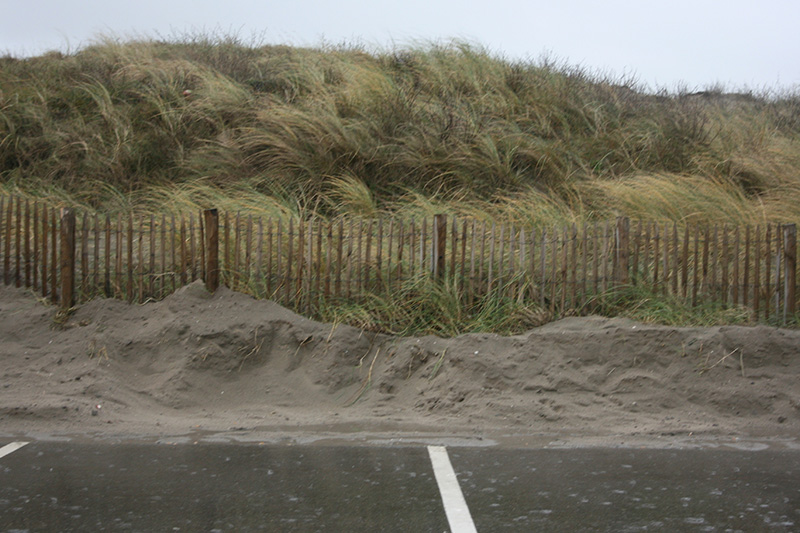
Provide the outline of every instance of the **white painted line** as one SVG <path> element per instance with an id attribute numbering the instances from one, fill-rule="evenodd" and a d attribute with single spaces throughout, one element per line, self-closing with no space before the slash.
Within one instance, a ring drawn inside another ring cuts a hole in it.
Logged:
<path id="1" fill-rule="evenodd" d="M 467 505 L 453 469 L 446 448 L 442 446 L 427 446 L 435 477 L 441 494 L 446 514 L 452 533 L 477 533 Z"/>
<path id="2" fill-rule="evenodd" d="M 28 442 L 24 442 L 16 441 L 18 442 L 13 442 L 1 448 L 0 449 L 0 458 L 4 457 L 28 444 Z"/>

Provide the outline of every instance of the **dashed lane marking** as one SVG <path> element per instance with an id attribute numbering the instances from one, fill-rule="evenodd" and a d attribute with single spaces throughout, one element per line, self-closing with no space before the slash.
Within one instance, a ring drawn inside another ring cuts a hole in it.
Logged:
<path id="1" fill-rule="evenodd" d="M 450 461 L 446 448 L 442 446 L 428 446 L 428 451 L 447 517 L 452 533 L 476 533 L 475 526 Z"/>
<path id="2" fill-rule="evenodd" d="M 15 441 L 9 444 L 0 448 L 0 458 L 4 457 L 28 444 L 28 442 Z"/>

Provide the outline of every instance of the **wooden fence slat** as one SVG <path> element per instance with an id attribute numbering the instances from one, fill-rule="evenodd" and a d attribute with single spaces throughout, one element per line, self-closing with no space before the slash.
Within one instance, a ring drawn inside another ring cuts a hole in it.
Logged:
<path id="1" fill-rule="evenodd" d="M 333 247 L 334 247 L 333 226 L 333 221 L 328 221 L 327 230 L 326 250 L 325 271 L 324 294 L 325 301 L 331 296 L 332 279 L 331 279 Z"/>
<path id="2" fill-rule="evenodd" d="M 404 269 L 403 259 L 404 255 L 405 239 L 405 229 L 403 221 L 399 220 L 399 226 L 398 245 L 397 252 L 397 267 L 396 284 L 399 288 L 402 285 Z"/>
<path id="3" fill-rule="evenodd" d="M 290 303 L 298 310 L 301 308 L 302 291 L 304 276 L 306 269 L 304 258 L 305 257 L 306 237 L 305 225 L 302 218 L 298 218 L 297 226 L 298 238 L 296 265 L 296 277 L 294 285 L 294 292 L 293 297 Z"/>
<path id="4" fill-rule="evenodd" d="M 280 301 L 280 292 L 283 287 L 283 282 L 284 278 L 282 274 L 281 261 L 282 263 L 282 223 L 280 218 L 277 219 L 276 238 L 276 246 L 277 250 L 276 261 L 276 267 L 275 278 L 277 282 L 275 290 L 270 297 L 275 299 L 276 301 Z M 277 298 L 273 295 L 278 294 Z"/>
<path id="5" fill-rule="evenodd" d="M 745 227 L 745 246 L 744 261 L 743 296 L 743 304 L 745 308 L 749 307 L 749 293 L 751 289 L 750 270 L 750 265 L 751 259 L 750 255 L 751 251 L 751 229 L 749 225 Z"/>
<path id="6" fill-rule="evenodd" d="M 582 244 L 581 248 L 582 262 L 581 300 L 580 305 L 581 309 L 585 308 L 589 298 L 588 295 L 588 255 L 589 257 L 588 225 L 584 220 L 582 227 Z"/>
<path id="7" fill-rule="evenodd" d="M 770 315 L 771 295 L 772 284 L 771 283 L 771 264 L 772 260 L 771 253 L 771 232 L 772 224 L 767 222 L 766 226 L 765 247 L 764 263 L 765 277 L 764 284 L 765 296 L 764 300 L 765 314 L 765 320 L 769 320 Z"/>
<path id="8" fill-rule="evenodd" d="M 599 252 L 599 231 L 596 219 L 593 224 L 592 238 L 593 240 L 592 246 L 593 250 L 592 259 L 593 291 L 596 297 L 600 291 L 599 266 L 600 255 Z"/>
<path id="9" fill-rule="evenodd" d="M 756 225 L 754 232 L 755 236 L 754 249 L 754 262 L 753 266 L 754 270 L 753 277 L 753 307 L 756 320 L 759 318 L 760 312 L 760 304 L 761 300 L 760 295 L 761 290 L 760 283 L 761 251 L 761 230 L 760 225 Z"/>
<path id="10" fill-rule="evenodd" d="M 516 298 L 516 288 L 518 285 L 517 281 L 521 272 L 521 265 L 518 260 L 520 251 L 518 236 L 522 229 L 516 227 L 513 223 L 509 225 L 508 255 L 507 253 L 509 267 L 506 285 L 507 289 L 507 296 L 510 298 Z"/>
<path id="11" fill-rule="evenodd" d="M 371 269 L 371 256 L 372 240 L 374 225 L 374 220 L 370 220 L 367 226 L 365 249 L 365 255 L 362 257 L 359 249 L 359 260 L 363 261 L 363 278 L 359 286 L 359 291 L 362 292 L 368 291 L 370 287 Z"/>
<path id="12" fill-rule="evenodd" d="M 540 263 L 541 267 L 540 272 L 540 282 L 539 286 L 540 296 L 540 304 L 543 309 L 545 306 L 546 282 L 546 260 L 547 238 L 547 228 L 543 226 L 542 233 L 540 251 Z"/>
<path id="13" fill-rule="evenodd" d="M 178 257 L 177 259 L 178 247 L 177 243 L 178 237 L 178 230 L 174 213 L 170 217 L 170 236 L 169 240 L 170 244 L 171 264 L 170 268 L 172 293 L 176 291 L 178 287 L 179 274 L 178 269 Z"/>
<path id="14" fill-rule="evenodd" d="M 32 286 L 35 290 L 39 288 L 38 280 L 39 258 L 39 202 L 35 201 L 33 205 L 33 239 L 32 262 L 33 260 L 32 269 Z"/>
<path id="15" fill-rule="evenodd" d="M 167 260 L 167 227 L 165 214 L 162 213 L 160 227 L 160 269 L 161 271 L 159 277 L 159 296 L 163 298 L 167 292 L 166 284 L 167 284 L 168 267 Z M 226 227 L 227 225 L 227 214 L 226 216 Z"/>
<path id="16" fill-rule="evenodd" d="M 69 309 L 75 305 L 74 285 L 75 277 L 75 247 L 76 219 L 74 211 L 68 208 L 64 208 L 61 212 L 61 259 L 60 263 L 61 273 L 61 305 L 62 309 Z"/>
<path id="17" fill-rule="evenodd" d="M 11 253 L 12 231 L 12 214 L 14 206 L 13 196 L 8 196 L 8 204 L 6 208 L 4 250 L 3 276 L 5 285 L 11 284 Z"/>
<path id="18" fill-rule="evenodd" d="M 700 241 L 699 243 L 700 235 L 700 228 L 699 224 L 696 224 L 694 230 L 693 270 L 692 289 L 692 306 L 697 306 L 698 285 L 699 277 L 699 271 L 700 265 L 698 264 L 700 252 L 699 253 Z"/>
<path id="19" fill-rule="evenodd" d="M 233 223 L 233 253 L 232 266 L 229 284 L 235 290 L 237 289 L 241 278 L 240 265 L 241 236 L 240 227 L 240 212 L 237 212 Z"/>
<path id="20" fill-rule="evenodd" d="M 31 229 L 30 225 L 31 221 L 30 214 L 30 204 L 29 199 L 26 198 L 25 202 L 24 217 L 24 236 L 23 240 L 24 244 L 23 248 L 24 254 L 23 261 L 24 259 L 24 286 L 27 288 L 31 287 L 31 252 L 30 245 Z"/>
<path id="21" fill-rule="evenodd" d="M 49 225 L 48 208 L 43 205 L 42 210 L 42 281 L 41 292 L 42 298 L 46 298 L 48 294 L 48 277 L 49 273 L 48 268 L 48 239 Z M 0 221 L 2 219 L 2 206 L 0 205 Z M 0 198 L 0 204 L 2 203 L 2 198 Z"/>
<path id="22" fill-rule="evenodd" d="M 149 220 L 149 265 L 148 272 L 149 276 L 148 287 L 148 293 L 150 297 L 155 297 L 156 265 L 156 227 L 155 216 L 151 214 Z M 202 278 L 206 281 L 205 270 L 205 265 L 203 265 L 203 273 Z M 201 235 L 201 247 L 204 246 Z M 203 221 L 202 216 L 200 220 L 202 226 Z"/>
<path id="23" fill-rule="evenodd" d="M 495 247 L 496 225 L 493 221 L 492 223 L 491 232 L 491 239 L 489 245 L 489 258 L 487 276 L 488 274 L 487 285 L 487 295 L 491 294 L 493 291 L 494 267 L 495 259 Z"/>
<path id="24" fill-rule="evenodd" d="M 455 277 L 456 268 L 457 254 L 457 217 L 454 216 L 452 219 L 451 229 L 451 256 L 449 268 L 449 276 L 452 281 Z"/>
<path id="25" fill-rule="evenodd" d="M 486 241 L 487 237 L 486 228 L 486 220 L 482 220 L 481 239 L 481 244 L 479 261 L 478 286 L 478 290 L 480 293 L 483 286 L 483 275 L 485 267 L 486 259 Z M 489 289 L 487 284 L 486 294 L 488 295 Z"/>
<path id="26" fill-rule="evenodd" d="M 94 248 L 93 253 L 92 282 L 94 287 L 94 291 L 97 292 L 100 290 L 101 282 L 100 274 L 101 266 L 101 232 L 99 216 L 96 212 L 93 217 L 93 221 L 92 228 L 93 226 Z"/>
<path id="27" fill-rule="evenodd" d="M 617 217 L 614 235 L 614 252 L 613 256 L 614 266 L 614 281 L 616 285 L 628 284 L 630 276 L 629 269 L 629 259 L 630 255 L 629 246 L 630 223 L 628 217 Z"/>
<path id="28" fill-rule="evenodd" d="M 777 319 L 779 319 L 781 315 L 781 298 L 782 294 L 781 287 L 781 277 L 783 258 L 783 249 L 782 228 L 781 224 L 777 224 L 775 234 L 775 283 L 773 291 L 774 305 L 774 311 Z"/>
<path id="29" fill-rule="evenodd" d="M 679 246 L 678 235 L 677 222 L 673 221 L 672 244 L 672 291 L 673 295 L 678 296 L 679 286 L 678 287 L 680 269 L 679 260 L 679 255 L 680 251 Z"/>
<path id="30" fill-rule="evenodd" d="M 317 251 L 316 270 L 315 291 L 316 297 L 319 301 L 321 294 L 321 288 L 323 261 L 322 251 L 323 229 L 323 222 L 320 218 L 317 225 Z M 327 256 L 325 260 L 325 264 L 328 265 L 330 261 L 330 250 L 331 244 L 330 239 L 328 237 L 326 251 L 327 249 Z M 328 227 L 330 228 L 330 223 L 328 223 Z"/>
<path id="31" fill-rule="evenodd" d="M 88 273 L 89 263 L 89 249 L 88 245 L 89 235 L 88 213 L 84 213 L 80 235 L 81 235 L 80 240 L 81 276 L 81 289 L 82 298 L 89 298 L 89 277 Z"/>
<path id="32" fill-rule="evenodd" d="M 380 287 L 382 284 L 382 266 L 383 244 L 383 220 L 378 218 L 377 225 L 378 232 L 375 259 L 376 287 Z M 369 253 L 367 259 L 369 262 Z"/>
<path id="33" fill-rule="evenodd" d="M 702 280 L 703 290 L 706 296 L 710 296 L 711 294 L 709 283 L 709 266 L 710 244 L 710 229 L 707 224 L 704 228 L 703 248 L 702 267 Z"/>
<path id="34" fill-rule="evenodd" d="M 711 284 L 711 290 L 710 294 L 714 299 L 719 298 L 719 287 L 717 283 L 717 268 L 719 261 L 719 256 L 720 252 L 719 245 L 719 241 L 718 226 L 715 224 L 713 228 L 713 234 L 711 243 L 712 247 L 711 254 L 711 264 L 710 268 Z"/>
<path id="35" fill-rule="evenodd" d="M 609 240 L 609 222 L 605 221 L 603 228 L 603 240 L 602 263 L 602 290 L 604 294 L 608 292 L 608 286 L 609 276 L 608 272 Z"/>
<path id="36" fill-rule="evenodd" d="M 556 309 L 557 279 L 557 256 L 559 237 L 559 233 L 557 227 L 554 226 L 552 231 L 551 252 L 552 267 L 550 280 L 551 288 L 551 296 L 550 309 L 551 313 L 555 313 Z"/>
<path id="37" fill-rule="evenodd" d="M 338 232 L 337 247 L 336 251 L 337 255 L 337 259 L 336 263 L 337 267 L 335 277 L 335 297 L 342 297 L 342 272 L 344 267 L 343 262 L 343 250 L 344 228 L 344 220 L 340 218 L 338 225 Z"/>
<path id="38" fill-rule="evenodd" d="M 688 223 L 684 228 L 681 264 L 681 293 L 683 298 L 686 299 L 688 292 L 689 259 L 690 236 Z"/>
<path id="39" fill-rule="evenodd" d="M 520 228 L 519 237 L 519 272 L 517 288 L 517 301 L 521 303 L 524 298 L 526 275 L 526 262 L 525 249 L 527 242 L 525 236 L 525 231 L 524 226 Z"/>
<path id="40" fill-rule="evenodd" d="M 189 214 L 189 253 L 190 275 L 190 281 L 193 281 L 197 279 L 196 248 L 195 231 L 194 215 L 191 211 Z"/>
<path id="41" fill-rule="evenodd" d="M 740 265 L 739 263 L 740 247 L 740 233 L 738 225 L 734 231 L 733 269 L 732 290 L 732 303 L 734 307 L 738 306 L 739 302 Z"/>
<path id="42" fill-rule="evenodd" d="M 203 245 L 205 253 L 206 263 L 204 268 L 206 276 L 205 280 L 207 291 L 214 293 L 219 285 L 220 275 L 219 252 L 219 215 L 217 209 L 208 209 L 203 212 L 203 227 L 205 235 L 205 241 Z"/>
<path id="43" fill-rule="evenodd" d="M 251 274 L 252 252 L 253 226 L 253 220 L 252 215 L 248 215 L 246 228 L 245 243 L 244 275 L 244 281 L 245 287 L 251 287 Z"/>
<path id="44" fill-rule="evenodd" d="M 255 277 L 254 290 L 257 296 L 261 296 L 261 288 L 263 285 L 266 292 L 266 287 L 264 283 L 264 279 L 262 275 L 264 230 L 262 217 L 260 215 L 257 220 L 258 224 L 258 229 L 256 249 Z"/>
<path id="45" fill-rule="evenodd" d="M 426 263 L 426 244 L 427 222 L 427 217 L 423 217 L 422 222 L 420 241 L 420 270 L 424 272 L 426 271 L 430 271 L 433 269 L 428 269 Z"/>
<path id="46" fill-rule="evenodd" d="M 726 307 L 729 301 L 730 284 L 729 273 L 730 253 L 729 244 L 728 225 L 724 223 L 722 230 L 722 247 L 721 270 L 721 291 L 722 303 Z"/>
<path id="47" fill-rule="evenodd" d="M 577 252 L 578 236 L 577 227 L 573 222 L 571 237 L 571 252 L 572 250 L 570 266 L 571 270 L 570 305 L 574 308 L 578 308 L 577 297 L 577 267 L 578 263 Z"/>
<path id="48" fill-rule="evenodd" d="M 465 216 L 462 221 L 461 236 L 461 259 L 460 282 L 460 287 L 462 294 L 466 287 L 466 260 L 467 238 L 467 219 Z"/>
<path id="49" fill-rule="evenodd" d="M 662 294 L 665 295 L 669 292 L 669 287 L 671 279 L 670 262 L 670 253 L 669 224 L 665 221 L 663 231 L 663 238 L 662 242 L 663 248 L 663 275 Z"/>
<path id="50" fill-rule="evenodd" d="M 144 216 L 140 215 L 139 220 L 138 245 L 138 275 L 139 303 L 143 303 L 145 300 L 145 285 L 144 281 L 145 277 L 144 258 Z"/>
<path id="51" fill-rule="evenodd" d="M 18 196 L 16 203 L 16 230 L 15 249 L 16 253 L 15 262 L 16 266 L 15 277 L 15 284 L 18 289 L 22 284 L 22 224 L 22 214 L 20 198 Z"/>
<path id="52" fill-rule="evenodd" d="M 642 225 L 642 220 L 638 220 L 637 228 L 634 234 L 633 245 L 633 263 L 631 268 L 632 276 L 632 282 L 637 283 L 639 279 L 639 266 Z"/>
<path id="53" fill-rule="evenodd" d="M 285 296 L 284 298 L 286 305 L 291 305 L 292 273 L 292 266 L 294 253 L 293 250 L 294 242 L 293 244 L 294 226 L 293 217 L 289 217 L 287 251 L 287 265 L 285 277 Z"/>
<path id="54" fill-rule="evenodd" d="M 566 309 L 566 296 L 568 288 L 567 285 L 568 259 L 568 250 L 569 246 L 568 233 L 568 228 L 566 223 L 562 228 L 563 239 L 561 249 L 562 254 L 561 269 L 561 291 L 560 314 L 564 313 Z"/>
<path id="55" fill-rule="evenodd" d="M 274 299 L 274 294 L 272 290 L 273 270 L 273 229 L 272 218 L 270 217 L 267 222 L 267 261 L 266 284 L 266 297 L 270 299 Z M 278 261 L 280 257 L 280 249 L 278 249 Z M 278 225 L 280 225 L 280 219 L 278 219 Z"/>
<path id="56" fill-rule="evenodd" d="M 180 272 L 179 270 L 180 285 L 184 286 L 188 283 L 187 266 L 188 261 L 186 241 L 187 239 L 187 231 L 186 227 L 185 216 L 181 213 L 180 222 L 179 233 L 180 247 L 179 251 L 180 257 Z"/>
<path id="57" fill-rule="evenodd" d="M 198 217 L 199 235 L 198 239 L 199 249 L 200 273 L 200 277 L 204 282 L 207 280 L 206 263 L 206 236 L 205 215 L 203 210 L 201 210 Z"/>
<path id="58" fill-rule="evenodd" d="M 312 279 L 314 270 L 313 265 L 313 243 L 314 239 L 313 230 L 313 219 L 309 218 L 307 225 L 307 229 L 306 233 L 307 237 L 306 266 L 306 273 L 305 290 L 300 295 L 305 304 L 306 313 L 310 313 L 312 298 Z M 300 304 L 298 304 L 298 309 L 300 308 Z"/>
<path id="59" fill-rule="evenodd" d="M 437 279 L 445 277 L 447 237 L 447 219 L 446 215 L 440 214 L 434 215 L 432 237 L 433 241 L 432 256 L 432 267 L 433 277 Z"/>
<path id="60" fill-rule="evenodd" d="M 796 224 L 788 224 L 783 227 L 784 270 L 784 286 L 785 290 L 784 297 L 783 323 L 786 324 L 788 320 L 788 315 L 793 315 L 796 311 Z"/>
<path id="61" fill-rule="evenodd" d="M 503 289 L 504 279 L 504 257 L 505 227 L 504 223 L 500 225 L 499 245 L 498 256 L 498 264 L 497 269 L 495 275 L 497 287 L 498 291 Z"/>
<path id="62" fill-rule="evenodd" d="M 58 273 L 60 271 L 57 258 L 59 246 L 57 238 L 59 233 L 58 227 L 59 225 L 56 221 L 56 215 L 55 208 L 51 208 L 50 212 L 51 226 L 51 300 L 54 305 L 59 302 L 59 284 Z"/>
<path id="63" fill-rule="evenodd" d="M 134 298 L 134 294 L 133 289 L 134 285 L 133 272 L 133 249 L 134 245 L 133 230 L 133 215 L 129 214 L 128 220 L 127 243 L 127 267 L 126 298 L 129 302 L 133 302 Z"/>
<path id="64" fill-rule="evenodd" d="M 352 298 L 353 264 L 353 257 L 354 241 L 353 237 L 354 233 L 354 220 L 351 218 L 349 222 L 347 261 L 347 275 L 346 288 L 347 298 Z M 360 242 L 360 226 L 359 228 L 359 244 Z"/>

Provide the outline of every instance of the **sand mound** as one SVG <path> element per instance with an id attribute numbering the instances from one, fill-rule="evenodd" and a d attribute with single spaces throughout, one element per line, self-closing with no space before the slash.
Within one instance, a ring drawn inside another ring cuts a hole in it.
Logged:
<path id="1" fill-rule="evenodd" d="M 96 300 L 80 307 L 64 324 L 57 324 L 54 309 L 39 302 L 26 291 L 0 286 L 0 415 L 4 432 L 180 432 L 194 429 L 223 430 L 245 428 L 288 431 L 292 428 L 403 429 L 426 427 L 440 431 L 511 432 L 525 434 L 647 435 L 694 434 L 795 437 L 800 427 L 800 331 L 763 327 L 670 328 L 596 317 L 566 319 L 512 337 L 476 333 L 449 339 L 434 337 L 398 338 L 310 321 L 270 301 L 259 301 L 223 288 L 212 296 L 197 282 L 160 302 L 137 305 L 111 300 Z"/>

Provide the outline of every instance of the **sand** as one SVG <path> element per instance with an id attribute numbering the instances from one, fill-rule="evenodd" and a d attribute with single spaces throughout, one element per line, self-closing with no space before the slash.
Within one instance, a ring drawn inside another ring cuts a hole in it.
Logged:
<path id="1" fill-rule="evenodd" d="M 397 338 L 352 328 L 310 321 L 270 301 L 261 301 L 222 288 L 212 295 L 195 282 L 162 301 L 140 305 L 102 298 L 80 306 L 64 323 L 53 309 L 25 290 L 0 286 L 0 434 L 7 436 L 87 436 L 150 437 L 211 435 L 291 442 L 366 437 L 387 442 L 417 436 L 457 438 L 474 442 L 555 442 L 648 443 L 690 438 L 722 442 L 756 439 L 794 443 L 800 432 L 800 331 L 761 326 L 751 327 L 676 328 L 641 324 L 626 319 L 593 317 L 568 318 L 513 336 L 470 334 L 448 339 L 435 337 Z"/>

